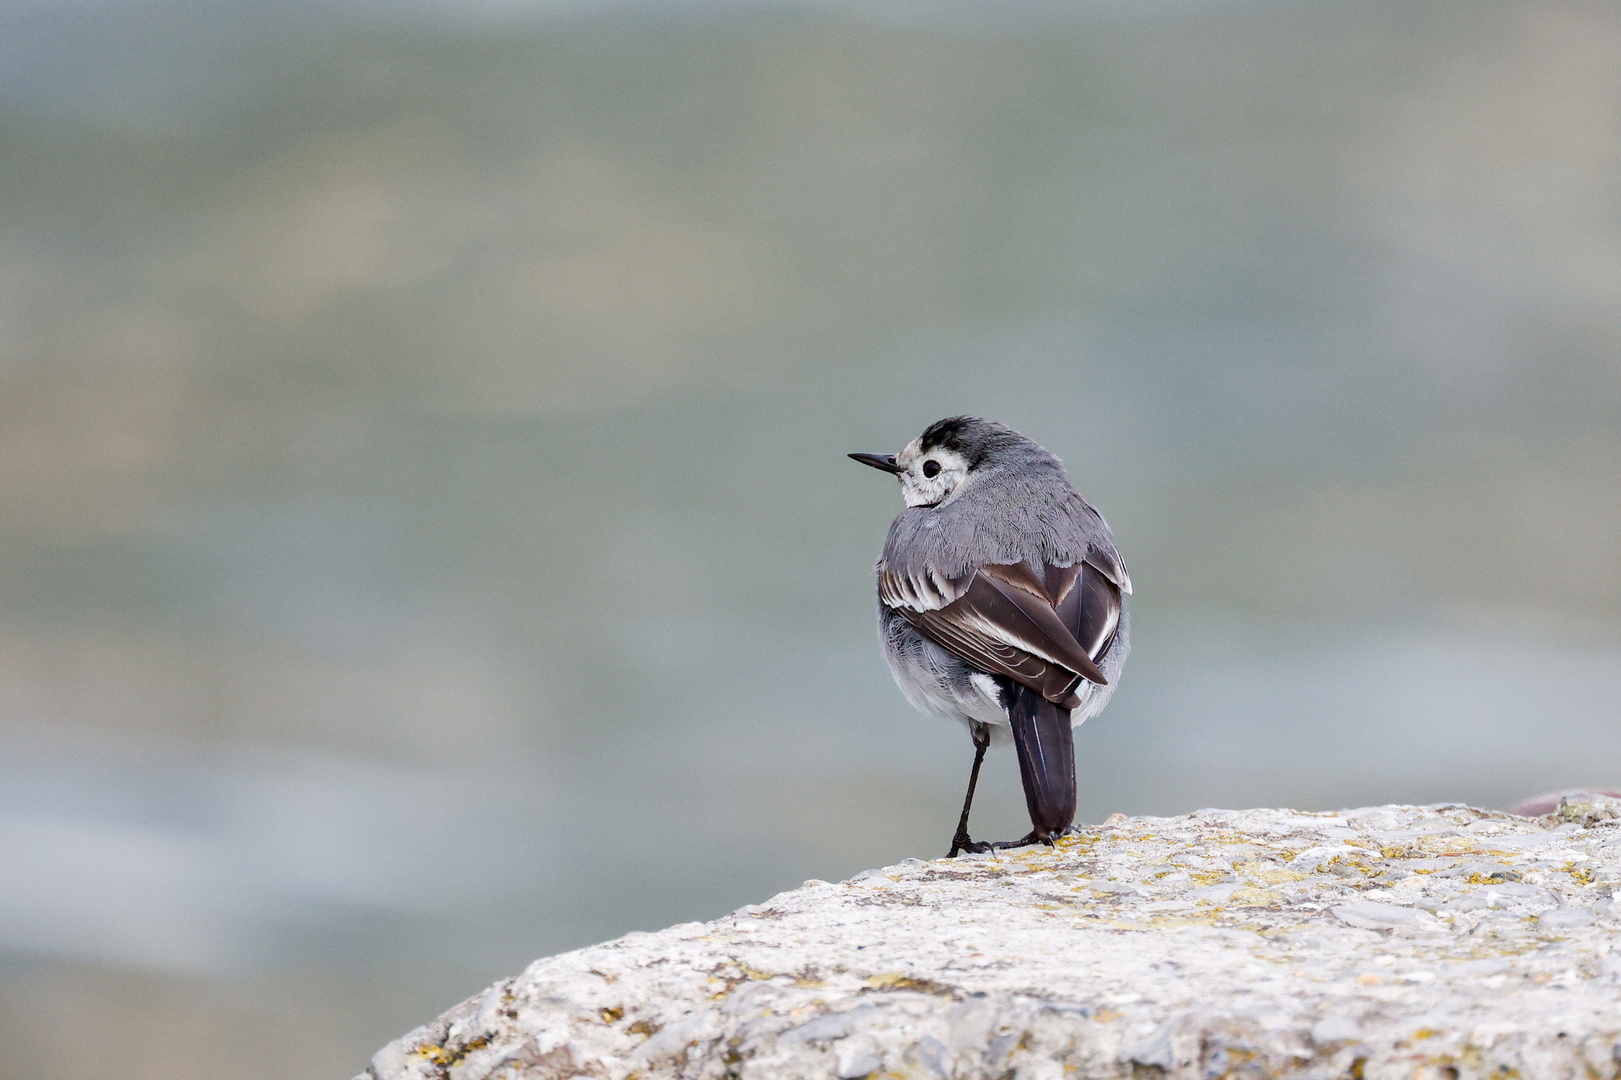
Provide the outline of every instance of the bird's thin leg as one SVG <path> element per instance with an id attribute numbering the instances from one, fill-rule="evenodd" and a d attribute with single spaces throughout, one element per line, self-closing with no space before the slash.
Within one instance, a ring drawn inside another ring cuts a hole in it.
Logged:
<path id="1" fill-rule="evenodd" d="M 989 845 L 975 842 L 970 839 L 967 829 L 972 800 L 985 753 L 990 741 L 988 726 L 978 722 L 971 722 L 970 731 L 975 747 L 975 755 L 961 816 L 947 858 L 954 858 L 960 851 L 981 852 L 989 849 Z"/>

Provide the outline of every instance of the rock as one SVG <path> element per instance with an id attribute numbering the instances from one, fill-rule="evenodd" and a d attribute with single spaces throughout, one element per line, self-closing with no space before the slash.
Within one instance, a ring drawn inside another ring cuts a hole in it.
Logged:
<path id="1" fill-rule="evenodd" d="M 815 881 L 707 924 L 686 924 L 544 959 L 378 1052 L 365 1078 L 379 1080 L 518 1080 L 522 1078 L 913 1078 L 1228 1077 L 1496 1078 L 1617 1077 L 1621 1058 L 1621 960 L 1611 882 L 1621 879 L 1621 821 L 1585 795 L 1584 809 L 1533 819 L 1457 806 L 1385 806 L 1320 815 L 1281 810 L 1205 811 L 1179 818 L 1135 818 L 1088 828 L 1050 848 L 890 866 L 838 884 Z"/>
<path id="2" fill-rule="evenodd" d="M 1392 904 L 1364 902 L 1354 902 L 1335 906 L 1331 909 L 1334 915 L 1347 925 L 1376 930 L 1430 931 L 1438 929 L 1441 924 L 1429 913 L 1415 906 L 1408 907 Z"/>
<path id="3" fill-rule="evenodd" d="M 1552 816 L 1560 822 L 1577 824 L 1585 827 L 1613 821 L 1621 820 L 1621 797 L 1613 792 L 1580 792 L 1564 796 Z"/>
<path id="4" fill-rule="evenodd" d="M 1522 816 L 1539 817 L 1557 813 L 1561 811 L 1562 804 L 1567 802 L 1578 804 L 1595 798 L 1613 800 L 1621 800 L 1621 791 L 1606 789 L 1575 789 L 1565 791 L 1548 793 L 1527 799 L 1510 808 L 1511 813 Z"/>

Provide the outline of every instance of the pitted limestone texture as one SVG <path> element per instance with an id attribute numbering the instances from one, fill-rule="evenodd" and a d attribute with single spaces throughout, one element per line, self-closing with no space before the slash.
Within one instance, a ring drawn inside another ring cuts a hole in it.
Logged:
<path id="1" fill-rule="evenodd" d="M 1359 1078 L 1363 1080 L 1616 1078 L 1621 1072 L 1621 926 L 1611 891 L 1621 887 L 1621 800 L 1585 794 L 1541 819 L 1455 806 L 1387 806 L 1320 814 L 1268 809 L 1126 819 L 1041 847 L 949 860 L 909 861 L 836 884 L 815 881 L 710 923 L 679 925 L 544 959 L 379 1051 L 368 1080 L 516 1080 L 532 1078 L 979 1078 Z"/>

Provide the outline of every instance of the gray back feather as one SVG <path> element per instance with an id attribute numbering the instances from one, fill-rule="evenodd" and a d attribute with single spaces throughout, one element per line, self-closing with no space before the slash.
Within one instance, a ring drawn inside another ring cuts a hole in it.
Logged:
<path id="1" fill-rule="evenodd" d="M 1060 460 L 1037 444 L 999 424 L 976 420 L 962 434 L 981 457 L 956 495 L 940 507 L 907 507 L 892 523 L 882 557 L 890 569 L 910 576 L 928 569 L 945 578 L 960 578 L 983 566 L 1026 562 L 1039 570 L 1045 564 L 1066 567 L 1087 559 L 1118 585 L 1126 586 L 1125 569 L 1116 552 L 1110 532 L 1100 515 L 1073 490 Z"/>

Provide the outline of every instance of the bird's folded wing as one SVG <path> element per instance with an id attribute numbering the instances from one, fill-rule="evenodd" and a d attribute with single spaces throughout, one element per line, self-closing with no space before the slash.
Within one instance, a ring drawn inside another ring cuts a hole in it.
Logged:
<path id="1" fill-rule="evenodd" d="M 1122 592 L 1128 595 L 1132 594 L 1132 586 L 1127 568 L 1112 543 L 1102 539 L 1095 539 L 1090 543 L 1084 561 L 1095 568 Z"/>
<path id="2" fill-rule="evenodd" d="M 1084 562 L 1093 566 L 1125 595 L 1132 594 L 1132 586 L 1127 568 L 1114 545 L 1111 534 L 1101 514 L 1093 507 L 1078 495 L 1074 495 L 1072 507 L 1078 518 L 1088 542 Z"/>
<path id="3" fill-rule="evenodd" d="M 1122 605 L 1121 589 L 1089 562 L 1078 565 L 1081 571 L 1079 583 L 1057 606 L 1058 616 L 1065 626 L 1073 629 L 1078 642 L 1094 660 L 1101 658 L 1112 643 L 1119 627 Z"/>
<path id="4" fill-rule="evenodd" d="M 1028 564 L 988 565 L 979 572 L 993 579 L 1000 586 L 1011 587 L 1050 604 L 1060 624 L 1072 635 L 1084 654 L 1096 663 L 1112 642 L 1118 627 L 1122 606 L 1121 589 L 1092 563 L 1084 561 L 1065 567 L 1044 563 L 1039 574 Z"/>
<path id="5" fill-rule="evenodd" d="M 1064 567 L 1043 563 L 1039 569 L 1027 563 L 985 565 L 979 572 L 993 579 L 998 586 L 1017 589 L 1046 602 L 1049 607 L 1056 607 L 1070 593 L 1081 570 L 1081 564 Z"/>
<path id="6" fill-rule="evenodd" d="M 1095 664 L 1094 655 L 1076 637 L 1072 625 L 1059 617 L 1056 607 L 1066 597 L 1072 595 L 1082 567 L 1043 566 L 1048 591 L 1044 595 L 1023 587 L 1009 585 L 1008 571 L 1030 571 L 1023 563 L 1012 566 L 991 565 L 981 568 L 975 580 L 987 582 L 1004 599 L 1018 609 L 1038 633 L 1020 638 L 1023 647 L 1100 685 L 1105 685 L 1107 681 Z M 1011 630 L 1018 626 L 1016 619 L 996 623 L 999 628 Z M 966 599 L 973 597 L 977 590 L 971 585 Z M 986 604 L 986 615 L 991 614 L 991 604 Z"/>
<path id="7" fill-rule="evenodd" d="M 1045 593 L 1045 585 L 1030 567 L 984 567 L 965 582 L 958 578 L 952 587 L 961 593 L 945 606 L 928 609 L 891 604 L 925 635 L 980 670 L 1010 678 L 1039 692 L 1049 700 L 1063 704 L 1071 699 L 1074 687 L 1081 677 L 1101 685 L 1107 682 L 1090 656 L 1061 620 Z"/>
<path id="8" fill-rule="evenodd" d="M 948 578 L 926 565 L 908 572 L 893 568 L 886 563 L 880 563 L 878 580 L 880 600 L 887 606 L 902 610 L 925 611 L 943 608 L 957 599 L 969 585 L 970 577 Z"/>

